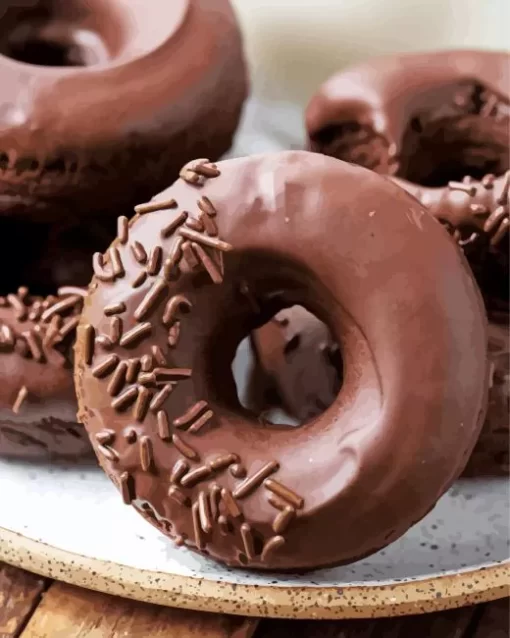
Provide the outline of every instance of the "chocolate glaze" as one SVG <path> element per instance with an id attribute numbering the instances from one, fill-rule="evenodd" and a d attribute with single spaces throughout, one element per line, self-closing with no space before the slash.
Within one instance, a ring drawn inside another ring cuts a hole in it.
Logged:
<path id="1" fill-rule="evenodd" d="M 28 5 L 8 0 L 5 14 L 0 19 L 0 113 L 0 215 L 24 215 L 34 219 L 63 218 L 63 209 L 83 218 L 92 214 L 117 215 L 120 210 L 130 210 L 137 200 L 150 197 L 176 177 L 183 162 L 201 155 L 217 158 L 229 149 L 247 92 L 247 78 L 239 29 L 228 0 L 35 0 Z"/>
<path id="2" fill-rule="evenodd" d="M 406 192 L 372 172 L 313 153 L 287 152 L 221 162 L 216 166 L 202 160 L 184 167 L 180 180 L 137 211 L 124 244 L 116 240 L 105 257 L 96 257 L 96 275 L 89 289 L 76 341 L 75 379 L 81 419 L 86 426 L 101 464 L 128 502 L 168 536 L 228 564 L 263 569 L 303 569 L 352 561 L 393 541 L 422 517 L 460 473 L 480 431 L 487 399 L 486 330 L 481 299 L 465 261 L 433 218 Z M 299 303 L 326 321 L 342 349 L 345 376 L 340 393 L 328 411 L 298 429 L 259 422 L 239 404 L 230 366 L 239 342 L 282 308 Z M 104 309 L 120 303 L 121 335 L 118 346 L 104 346 L 112 324 Z M 127 369 L 133 370 L 137 381 L 124 382 Z"/>
<path id="3" fill-rule="evenodd" d="M 337 347 L 326 325 L 302 307 L 296 306 L 279 312 L 277 321 L 273 320 L 253 333 L 252 343 L 258 367 L 250 378 L 249 395 L 260 397 L 255 407 L 260 411 L 267 409 L 269 404 L 264 405 L 262 388 L 273 395 L 272 405 L 283 404 L 290 418 L 299 421 L 317 417 L 334 402 L 337 395 L 336 387 L 341 383 L 338 361 L 331 357 Z M 498 317 L 493 317 L 489 325 L 488 357 L 491 369 L 488 409 L 484 425 L 463 476 L 472 476 L 509 474 L 508 452 L 510 441 L 509 413 L 510 409 L 509 341 L 509 316 Z"/>
<path id="4" fill-rule="evenodd" d="M 421 198 L 426 205 L 431 205 L 433 214 L 448 221 L 464 249 L 480 283 L 496 274 L 498 283 L 489 303 L 500 297 L 508 308 L 508 188 L 500 203 L 494 195 L 502 192 L 510 159 L 510 56 L 505 53 L 474 51 L 449 51 L 377 58 L 334 75 L 319 90 L 307 106 L 306 121 L 311 149 L 365 166 L 378 172 L 402 178 L 401 185 Z M 472 198 L 455 187 L 466 175 L 475 180 L 481 180 L 491 173 L 499 177 L 492 192 L 480 186 Z M 470 206 L 479 200 L 490 213 L 473 213 Z M 474 231 L 476 236 L 466 243 Z"/>
<path id="5" fill-rule="evenodd" d="M 84 291 L 80 289 L 72 290 L 70 295 L 64 288 L 58 296 L 43 298 L 32 297 L 24 287 L 16 293 L 0 298 L 0 369 L 1 373 L 0 394 L 0 456 L 38 458 L 67 458 L 75 460 L 91 456 L 91 447 L 84 428 L 76 422 L 76 403 L 72 372 L 72 352 L 78 316 L 81 309 Z"/>

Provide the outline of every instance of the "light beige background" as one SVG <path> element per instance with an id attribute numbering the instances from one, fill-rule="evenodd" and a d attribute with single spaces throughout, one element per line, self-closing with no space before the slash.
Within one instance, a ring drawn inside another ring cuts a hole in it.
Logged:
<path id="1" fill-rule="evenodd" d="M 232 0 L 235 5 L 245 33 L 247 51 L 252 65 L 254 85 L 258 93 L 274 99 L 290 99 L 305 103 L 317 86 L 333 72 L 345 65 L 372 55 L 398 51 L 464 47 L 478 47 L 508 50 L 510 42 L 510 0 Z"/>

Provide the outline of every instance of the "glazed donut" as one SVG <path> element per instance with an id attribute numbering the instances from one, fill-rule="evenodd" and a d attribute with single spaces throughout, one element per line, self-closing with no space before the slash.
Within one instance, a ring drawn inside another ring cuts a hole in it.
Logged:
<path id="1" fill-rule="evenodd" d="M 56 296 L 41 298 L 31 296 L 26 288 L 20 288 L 17 293 L 0 298 L 0 368 L 1 372 L 0 393 L 0 456 L 47 459 L 67 458 L 75 461 L 93 457 L 89 440 L 83 427 L 75 422 L 77 410 L 72 371 L 72 352 L 77 324 L 85 291 L 81 289 L 64 289 Z"/>
<path id="2" fill-rule="evenodd" d="M 229 149 L 247 92 L 247 79 L 240 32 L 228 0 L 36 0 L 26 3 L 8 0 L 0 22 L 0 215 L 21 215 L 38 220 L 63 217 L 70 210 L 81 219 L 96 214 L 117 216 L 121 210 L 131 210 L 136 201 L 153 195 L 175 177 L 183 163 L 197 156 L 217 158 Z"/>
<path id="3" fill-rule="evenodd" d="M 262 569 L 294 570 L 350 562 L 392 542 L 429 511 L 462 469 L 478 435 L 487 403 L 486 329 L 481 298 L 464 259 L 434 219 L 403 190 L 374 173 L 324 156 L 303 151 L 254 156 L 212 164 L 202 159 L 184 166 L 179 181 L 141 207 L 122 239 L 114 242 L 105 256 L 99 256 L 78 329 L 74 372 L 81 420 L 87 428 L 99 461 L 125 500 L 170 538 L 227 564 Z M 241 407 L 230 367 L 239 342 L 280 310 L 299 303 L 324 320 L 339 342 L 344 371 L 343 386 L 329 411 L 298 429 L 267 424 Z"/>
<path id="4" fill-rule="evenodd" d="M 317 417 L 334 402 L 341 379 L 342 370 L 338 347 L 325 324 L 301 306 L 294 306 L 279 313 L 265 325 L 253 332 L 251 342 L 256 363 L 248 380 L 248 397 L 257 397 L 253 402 L 253 408 L 266 415 L 268 419 L 292 420 L 294 424 Z M 495 316 L 489 324 L 488 356 L 491 370 L 487 415 L 479 438 L 462 476 L 508 475 L 509 470 L 508 452 L 510 445 L 510 432 L 509 415 L 510 411 L 509 318 L 502 316 L 497 322 Z"/>
<path id="5" fill-rule="evenodd" d="M 510 158 L 510 56 L 506 53 L 474 51 L 449 51 L 445 52 L 400 55 L 378 58 L 335 74 L 320 88 L 307 107 L 306 118 L 310 149 L 367 167 L 380 173 L 401 178 L 400 185 L 420 196 L 424 204 L 432 204 L 432 213 L 445 220 L 463 248 L 479 280 L 497 279 L 497 290 L 490 294 L 508 307 L 508 241 L 504 241 L 509 228 L 508 173 Z M 466 179 L 481 180 L 475 185 L 466 183 Z"/>

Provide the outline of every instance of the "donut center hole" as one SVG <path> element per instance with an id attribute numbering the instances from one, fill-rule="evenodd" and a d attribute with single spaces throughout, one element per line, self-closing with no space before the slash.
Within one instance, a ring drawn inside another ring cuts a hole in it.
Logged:
<path id="1" fill-rule="evenodd" d="M 347 121 L 326 126 L 311 137 L 312 149 L 384 174 L 395 175 L 425 187 L 444 187 L 451 181 L 461 181 L 466 175 L 479 180 L 488 174 L 503 175 L 510 167 L 508 119 L 510 112 L 510 106 L 492 91 L 481 85 L 472 82 L 435 90 L 434 95 L 423 96 L 424 108 L 415 112 L 408 120 L 398 153 L 386 135 L 375 131 L 371 124 L 354 121 Z"/>
<path id="2" fill-rule="evenodd" d="M 36 66 L 51 67 L 89 67 L 104 63 L 111 59 L 115 52 L 117 36 L 112 35 L 111 25 L 115 23 L 108 9 L 109 3 L 104 3 L 102 7 L 95 7 L 96 3 L 83 0 L 29 0 L 17 7 L 15 3 L 8 8 L 0 23 L 0 53 L 15 61 Z"/>
<path id="3" fill-rule="evenodd" d="M 232 364 L 232 371 L 240 404 L 265 422 L 280 425 L 298 426 L 319 416 L 332 404 L 339 392 L 342 384 L 343 368 L 340 348 L 334 340 L 328 327 L 313 314 L 302 306 L 294 305 L 278 312 L 267 322 L 241 341 Z"/>
<path id="4" fill-rule="evenodd" d="M 5 55 L 17 61 L 34 65 L 50 67 L 81 67 L 92 66 L 108 59 L 107 51 L 97 34 L 90 32 L 82 32 L 80 33 L 70 33 L 53 38 L 37 33 L 27 34 L 28 37 L 12 39 L 7 43 L 7 48 Z"/>
<path id="5" fill-rule="evenodd" d="M 461 181 L 466 175 L 479 180 L 489 173 L 501 175 L 509 168 L 510 162 L 508 151 L 509 136 L 506 118 L 509 112 L 509 105 L 502 103 L 498 96 L 481 86 L 463 86 L 453 98 L 454 106 L 442 105 L 436 114 L 434 110 L 411 119 L 404 135 L 401 155 L 397 175 L 425 187 L 444 187 L 451 181 Z M 441 110 L 447 108 L 448 114 L 441 116 Z"/>

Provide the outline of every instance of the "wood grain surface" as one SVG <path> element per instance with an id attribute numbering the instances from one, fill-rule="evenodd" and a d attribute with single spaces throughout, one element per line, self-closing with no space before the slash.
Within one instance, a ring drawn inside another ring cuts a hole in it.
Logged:
<path id="1" fill-rule="evenodd" d="M 41 596 L 49 582 L 45 579 L 2 563 L 0 563 L 0 638 L 11 638 L 19 636 L 26 623 L 40 602 Z"/>
<path id="2" fill-rule="evenodd" d="M 332 621 L 264 620 L 160 607 L 91 591 L 42 578 L 0 563 L 0 638 L 415 638 L 509 638 L 510 599 L 438 613 L 417 616 L 372 620 Z"/>

